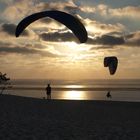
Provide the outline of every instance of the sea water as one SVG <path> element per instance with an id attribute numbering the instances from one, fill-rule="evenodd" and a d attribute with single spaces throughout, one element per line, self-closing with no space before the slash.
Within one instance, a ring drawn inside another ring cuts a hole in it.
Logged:
<path id="1" fill-rule="evenodd" d="M 11 80 L 11 84 L 8 89 L 7 89 L 2 93 L 4 94 L 8 94 L 21 96 L 39 98 L 46 98 L 46 93 L 45 89 L 48 83 L 50 83 L 52 88 L 52 99 L 58 99 L 77 100 L 104 100 L 123 101 L 136 101 L 140 102 L 140 80 L 128 80 L 130 79 L 124 80 L 75 80 L 56 80 L 36 79 L 20 79 L 16 80 Z M 113 98 L 107 99 L 106 95 L 109 90 Z"/>

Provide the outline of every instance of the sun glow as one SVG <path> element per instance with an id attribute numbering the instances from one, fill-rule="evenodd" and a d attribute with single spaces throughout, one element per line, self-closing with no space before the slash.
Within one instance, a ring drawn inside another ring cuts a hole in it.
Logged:
<path id="1" fill-rule="evenodd" d="M 78 52 L 83 51 L 88 49 L 82 44 L 79 44 L 75 42 L 71 41 L 73 42 L 68 42 L 64 43 L 66 44 L 67 47 L 68 45 L 68 48 L 74 51 Z"/>
<path id="2" fill-rule="evenodd" d="M 72 41 L 73 42 L 68 42 L 64 43 L 68 45 L 67 46 L 74 48 L 78 46 L 78 44 L 77 43 Z"/>
<path id="3" fill-rule="evenodd" d="M 77 60 L 81 60 L 81 59 L 85 58 L 85 53 L 88 49 L 87 46 L 86 48 L 84 44 L 78 44 L 75 42 L 65 42 L 64 44 L 66 45 L 66 49 L 65 47 L 66 53 L 65 53 L 67 56 L 67 58 L 73 61 Z"/>
<path id="4" fill-rule="evenodd" d="M 83 88 L 85 86 L 79 85 L 68 85 L 64 87 L 68 88 Z"/>
<path id="5" fill-rule="evenodd" d="M 81 91 L 72 90 L 70 91 L 66 91 L 63 93 L 63 97 L 64 99 L 77 100 L 86 99 L 86 95 L 85 92 Z"/>

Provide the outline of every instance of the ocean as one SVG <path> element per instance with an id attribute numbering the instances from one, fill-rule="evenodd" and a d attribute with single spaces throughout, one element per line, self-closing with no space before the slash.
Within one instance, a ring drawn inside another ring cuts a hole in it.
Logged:
<path id="1" fill-rule="evenodd" d="M 104 100 L 123 101 L 127 101 L 140 102 L 140 80 L 131 80 L 127 79 L 127 80 L 81 80 L 56 80 L 36 79 L 37 80 L 29 79 L 19 79 L 15 80 L 11 80 L 11 85 L 2 93 L 5 94 L 16 95 L 21 96 L 38 98 L 42 98 L 42 99 L 46 98 L 46 93 L 45 89 L 48 83 L 50 83 L 52 88 L 52 99 L 56 99 L 75 100 Z M 106 95 L 109 90 L 113 98 L 107 99 Z"/>

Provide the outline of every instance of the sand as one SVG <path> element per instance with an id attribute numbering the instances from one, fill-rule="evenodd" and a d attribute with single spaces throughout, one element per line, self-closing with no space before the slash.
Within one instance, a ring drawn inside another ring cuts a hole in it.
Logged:
<path id="1" fill-rule="evenodd" d="M 0 95 L 0 140 L 17 140 L 15 139 L 22 140 L 64 140 L 62 139 L 69 140 L 140 140 L 140 102 L 127 102 L 105 101 L 88 101 L 54 100 L 48 101 L 44 99 L 37 99 L 33 98 L 21 97 L 9 95 Z"/>

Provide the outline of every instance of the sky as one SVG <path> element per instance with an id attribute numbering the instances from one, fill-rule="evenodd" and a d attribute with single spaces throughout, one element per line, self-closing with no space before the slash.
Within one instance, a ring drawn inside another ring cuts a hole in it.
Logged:
<path id="1" fill-rule="evenodd" d="M 85 0 L 15 0 L 0 0 L 0 71 L 3 73 L 7 73 L 8 76 L 14 79 L 64 79 L 70 80 L 81 79 L 140 79 L 140 0 Z M 86 43 L 80 43 L 68 28 L 54 20 L 49 18 L 43 18 L 33 23 L 27 27 L 23 35 L 18 38 L 15 37 L 15 29 L 19 22 L 24 18 L 30 15 L 42 11 L 51 10 L 53 9 L 63 11 L 73 15 L 81 21 L 85 27 L 88 33 L 88 39 Z M 104 57 L 108 56 L 116 56 L 119 62 L 117 70 L 114 75 L 110 75 L 108 69 L 103 64 Z"/>

